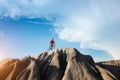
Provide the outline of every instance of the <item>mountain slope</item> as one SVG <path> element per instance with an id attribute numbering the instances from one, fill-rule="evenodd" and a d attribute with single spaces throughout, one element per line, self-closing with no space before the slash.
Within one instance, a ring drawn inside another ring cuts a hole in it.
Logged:
<path id="1" fill-rule="evenodd" d="M 57 50 L 42 53 L 33 57 L 28 56 L 21 59 L 8 59 L 0 61 L 0 80 L 119 80 L 120 78 L 119 74 L 120 72 L 120 61 L 116 62 L 116 61 L 103 62 L 95 63 L 92 58 L 92 57 L 88 55 L 84 55 L 78 52 L 76 49 L 72 48 L 65 48 L 61 49 L 55 49 Z M 112 64 L 112 68 L 111 66 Z M 118 67 L 115 67 L 116 66 Z M 112 71 L 113 70 L 115 71 Z"/>

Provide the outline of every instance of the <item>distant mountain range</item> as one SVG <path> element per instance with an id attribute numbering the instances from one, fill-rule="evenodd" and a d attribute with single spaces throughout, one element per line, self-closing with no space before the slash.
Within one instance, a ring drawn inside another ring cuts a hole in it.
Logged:
<path id="1" fill-rule="evenodd" d="M 84 55 L 80 53 L 80 52 L 73 48 L 63 48 L 59 49 L 55 49 L 55 50 L 42 53 L 33 57 L 29 56 L 27 56 L 21 59 L 5 59 L 0 61 L 0 80 L 120 80 L 120 60 L 116 60 L 100 62 L 94 62 L 94 61 L 90 55 Z"/>

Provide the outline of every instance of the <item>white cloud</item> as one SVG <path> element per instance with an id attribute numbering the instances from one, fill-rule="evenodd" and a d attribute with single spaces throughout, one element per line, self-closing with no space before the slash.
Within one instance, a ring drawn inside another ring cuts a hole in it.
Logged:
<path id="1" fill-rule="evenodd" d="M 2 30 L 0 30 L 0 37 L 4 37 L 5 36 Z"/>
<path id="2" fill-rule="evenodd" d="M 49 18 L 49 14 L 51 17 L 51 14 L 56 14 L 60 12 L 58 8 L 55 7 L 57 6 L 59 2 L 58 2 L 55 0 L 0 0 L 0 15 L 2 18 L 5 17 L 10 17 L 15 19 L 20 17 L 35 18 L 40 18 L 42 17 Z"/>
<path id="3" fill-rule="evenodd" d="M 111 54 L 115 59 L 116 59 L 120 58 L 120 35 L 119 36 L 120 32 L 120 0 L 74 0 L 76 1 L 68 0 L 18 0 L 0 0 L 0 16 L 3 17 L 10 16 L 8 17 L 15 18 L 23 16 L 21 17 L 36 18 L 40 18 L 42 17 L 52 20 L 51 18 L 55 17 L 54 25 L 56 26 L 55 29 L 58 34 L 59 38 L 74 42 L 79 42 L 81 48 L 88 48 L 104 50 Z"/>
<path id="4" fill-rule="evenodd" d="M 120 40 L 120 8 L 119 4 L 120 2 L 118 0 L 110 1 L 105 0 L 99 1 L 94 2 L 91 0 L 91 3 L 85 4 L 88 6 L 82 6 L 85 7 L 84 10 L 80 10 L 75 13 L 77 14 L 72 14 L 65 19 L 58 22 L 56 20 L 56 30 L 58 34 L 61 39 L 65 39 L 69 41 L 78 42 L 82 45 L 79 46 L 82 48 L 89 48 L 101 50 L 105 50 L 106 51 L 116 59 L 120 59 Z M 61 27 L 62 25 L 62 29 Z"/>

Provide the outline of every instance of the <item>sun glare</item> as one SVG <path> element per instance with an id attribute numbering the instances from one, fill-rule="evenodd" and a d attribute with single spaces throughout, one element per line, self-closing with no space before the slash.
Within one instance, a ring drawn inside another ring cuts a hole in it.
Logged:
<path id="1" fill-rule="evenodd" d="M 0 51 L 0 59 L 1 61 L 4 57 L 4 56 Z"/>

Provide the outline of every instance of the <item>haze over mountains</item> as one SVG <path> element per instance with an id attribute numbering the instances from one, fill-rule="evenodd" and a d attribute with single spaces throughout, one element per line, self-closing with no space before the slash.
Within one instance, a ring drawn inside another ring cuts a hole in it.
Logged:
<path id="1" fill-rule="evenodd" d="M 120 80 L 120 60 L 107 61 L 101 62 L 95 62 L 90 55 L 84 55 L 80 53 L 80 52 L 73 48 L 62 48 L 60 49 L 56 49 L 52 51 L 42 53 L 33 57 L 29 56 L 27 56 L 21 59 L 10 59 L 1 60 L 0 63 L 0 80 Z"/>

